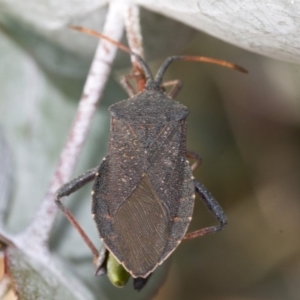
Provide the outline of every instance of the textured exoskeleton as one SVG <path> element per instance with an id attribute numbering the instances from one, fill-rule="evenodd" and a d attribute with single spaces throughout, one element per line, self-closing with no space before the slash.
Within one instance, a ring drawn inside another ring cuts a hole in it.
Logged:
<path id="1" fill-rule="evenodd" d="M 194 179 L 192 172 L 200 162 L 200 157 L 196 154 L 186 150 L 186 120 L 188 113 L 188 109 L 173 99 L 181 87 L 179 80 L 162 85 L 162 77 L 169 64 L 176 59 L 198 61 L 205 61 L 223 65 L 244 72 L 242 68 L 226 62 L 204 57 L 178 56 L 169 57 L 161 67 L 154 79 L 149 68 L 142 58 L 131 52 L 138 60 L 145 73 L 146 83 L 144 90 L 136 95 L 132 95 L 132 87 L 128 88 L 128 93 L 133 97 L 110 106 L 111 126 L 108 154 L 103 160 L 99 167 L 90 170 L 61 187 L 57 192 L 55 201 L 60 208 L 78 231 L 93 253 L 97 267 L 97 274 L 102 274 L 106 269 L 105 265 L 108 255 L 107 249 L 128 272 L 135 278 L 134 283 L 135 288 L 139 290 L 145 285 L 151 274 L 176 248 L 183 239 L 189 239 L 222 230 L 228 221 L 221 207 L 204 186 Z M 72 215 L 61 202 L 60 198 L 68 195 L 79 189 L 88 182 L 94 180 L 92 195 L 92 213 L 99 232 L 100 237 L 105 246 L 104 255 L 99 255 L 98 251 Z M 185 235 L 192 217 L 195 195 L 197 191 L 204 203 L 220 224 L 195 231 Z M 163 85 L 174 85 L 168 96 L 164 91 Z M 190 167 L 187 156 L 197 160 L 196 164 Z"/>
<path id="2" fill-rule="evenodd" d="M 192 217 L 195 194 L 195 187 L 191 169 L 186 158 L 185 147 L 187 107 L 167 97 L 162 91 L 152 90 L 147 90 L 130 99 L 119 102 L 110 107 L 111 117 L 111 128 L 108 154 L 99 169 L 93 188 L 92 212 L 100 235 L 105 245 L 134 277 L 145 277 L 149 274 L 173 252 L 184 237 Z"/>

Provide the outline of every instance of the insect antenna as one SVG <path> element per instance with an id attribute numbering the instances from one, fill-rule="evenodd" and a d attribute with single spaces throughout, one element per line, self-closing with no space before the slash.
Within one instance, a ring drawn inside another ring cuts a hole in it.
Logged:
<path id="1" fill-rule="evenodd" d="M 224 60 L 220 60 L 208 57 L 200 56 L 172 56 L 167 58 L 161 66 L 156 75 L 154 80 L 156 84 L 161 85 L 162 83 L 162 79 L 164 74 L 171 63 L 176 60 L 193 61 L 210 63 L 215 64 L 235 70 L 239 71 L 243 73 L 248 73 L 248 71 L 240 66 L 237 65 L 226 61 Z"/>
<path id="2" fill-rule="evenodd" d="M 144 72 L 144 73 L 146 80 L 146 84 L 153 81 L 153 76 L 148 66 L 141 56 L 134 52 L 129 48 L 122 44 L 104 35 L 93 30 L 78 26 L 70 26 L 70 28 L 87 34 L 106 40 L 118 47 L 120 49 L 134 56 L 138 61 Z"/>

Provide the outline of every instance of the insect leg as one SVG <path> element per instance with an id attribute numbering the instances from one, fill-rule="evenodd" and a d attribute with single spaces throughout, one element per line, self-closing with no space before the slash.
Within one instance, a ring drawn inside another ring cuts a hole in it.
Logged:
<path id="1" fill-rule="evenodd" d="M 171 90 L 169 91 L 168 96 L 172 99 L 174 99 L 180 91 L 182 87 L 182 82 L 179 80 L 175 80 L 171 81 L 165 82 L 162 84 L 162 87 L 172 86 Z"/>
<path id="2" fill-rule="evenodd" d="M 109 253 L 109 252 L 103 244 L 102 247 L 99 253 L 99 256 L 97 262 L 97 268 L 95 272 L 96 277 L 97 276 L 101 276 L 107 273 L 107 264 Z"/>
<path id="3" fill-rule="evenodd" d="M 203 236 L 207 234 L 222 230 L 226 225 L 227 223 L 227 218 L 223 210 L 216 200 L 213 197 L 206 189 L 202 184 L 195 180 L 195 184 L 196 192 L 200 195 L 202 200 L 209 210 L 218 221 L 221 225 L 208 227 L 186 234 L 183 240 L 191 239 L 197 237 Z"/>
<path id="4" fill-rule="evenodd" d="M 186 155 L 187 157 L 195 160 L 195 161 L 192 165 L 191 167 L 192 171 L 193 171 L 202 164 L 202 159 L 200 155 L 195 152 L 188 150 L 186 150 Z"/>
<path id="5" fill-rule="evenodd" d="M 133 278 L 133 285 L 135 290 L 140 291 L 143 287 L 144 289 L 144 287 L 150 278 L 153 273 L 149 274 L 146 278 L 136 277 L 138 278 Z"/>
<path id="6" fill-rule="evenodd" d="M 97 261 L 99 256 L 99 252 L 93 243 L 86 234 L 75 218 L 73 214 L 64 206 L 60 199 L 65 196 L 67 196 L 73 193 L 82 187 L 89 182 L 95 179 L 95 177 L 98 171 L 99 167 L 89 170 L 76 178 L 65 184 L 56 192 L 55 197 L 55 202 L 70 222 L 75 228 L 77 230 L 84 241 L 90 249 L 93 254 L 94 258 L 94 262 L 97 266 Z"/>
<path id="7" fill-rule="evenodd" d="M 129 79 L 133 77 L 132 75 L 124 75 L 123 77 L 122 75 L 120 82 L 122 86 L 125 90 L 131 99 L 134 95 L 136 95 L 137 92 L 135 91 L 133 87 L 129 81 Z"/>

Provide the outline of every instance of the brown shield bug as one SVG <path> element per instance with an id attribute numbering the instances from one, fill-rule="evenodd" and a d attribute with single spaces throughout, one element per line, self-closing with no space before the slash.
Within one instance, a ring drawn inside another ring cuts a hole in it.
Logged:
<path id="1" fill-rule="evenodd" d="M 123 81 L 131 98 L 116 103 L 109 108 L 111 115 L 111 124 L 108 153 L 99 166 L 90 170 L 61 187 L 57 192 L 55 201 L 59 207 L 78 231 L 93 253 L 99 273 L 103 272 L 104 263 L 107 259 L 108 251 L 132 276 L 137 289 L 141 288 L 155 269 L 176 249 L 182 240 L 189 239 L 222 230 L 227 223 L 227 219 L 221 207 L 205 187 L 193 177 L 192 172 L 200 163 L 199 155 L 186 150 L 186 131 L 188 108 L 173 99 L 181 88 L 180 80 L 162 84 L 162 78 L 169 65 L 175 60 L 184 60 L 214 63 L 244 72 L 243 68 L 227 62 L 205 57 L 195 56 L 172 56 L 166 59 L 154 78 L 146 62 L 139 56 L 126 47 L 96 32 L 76 27 L 72 28 L 109 40 L 136 57 L 145 75 L 146 82 L 144 90 L 135 95 L 127 80 Z M 99 260 L 99 255 L 97 250 L 70 212 L 65 208 L 60 199 L 74 192 L 90 181 L 94 181 L 92 193 L 92 212 L 101 240 L 107 249 L 102 257 L 107 258 Z M 205 228 L 186 234 L 189 225 L 191 221 L 196 193 L 198 193 L 204 204 L 218 221 L 219 225 Z M 165 93 L 164 88 L 167 84 L 173 86 L 169 94 Z M 186 157 L 197 160 L 191 167 Z"/>

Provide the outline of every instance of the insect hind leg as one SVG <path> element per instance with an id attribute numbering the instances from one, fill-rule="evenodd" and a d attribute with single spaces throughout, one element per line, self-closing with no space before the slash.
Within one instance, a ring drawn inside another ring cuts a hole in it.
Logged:
<path id="1" fill-rule="evenodd" d="M 185 235 L 184 240 L 192 239 L 198 237 L 203 236 L 207 234 L 213 233 L 221 230 L 226 226 L 227 222 L 227 218 L 223 210 L 216 200 L 214 198 L 206 189 L 202 184 L 195 180 L 195 182 L 194 180 L 196 192 L 199 194 L 205 205 L 217 220 L 218 220 L 219 224 L 218 226 L 214 226 L 208 227 L 189 233 Z"/>

